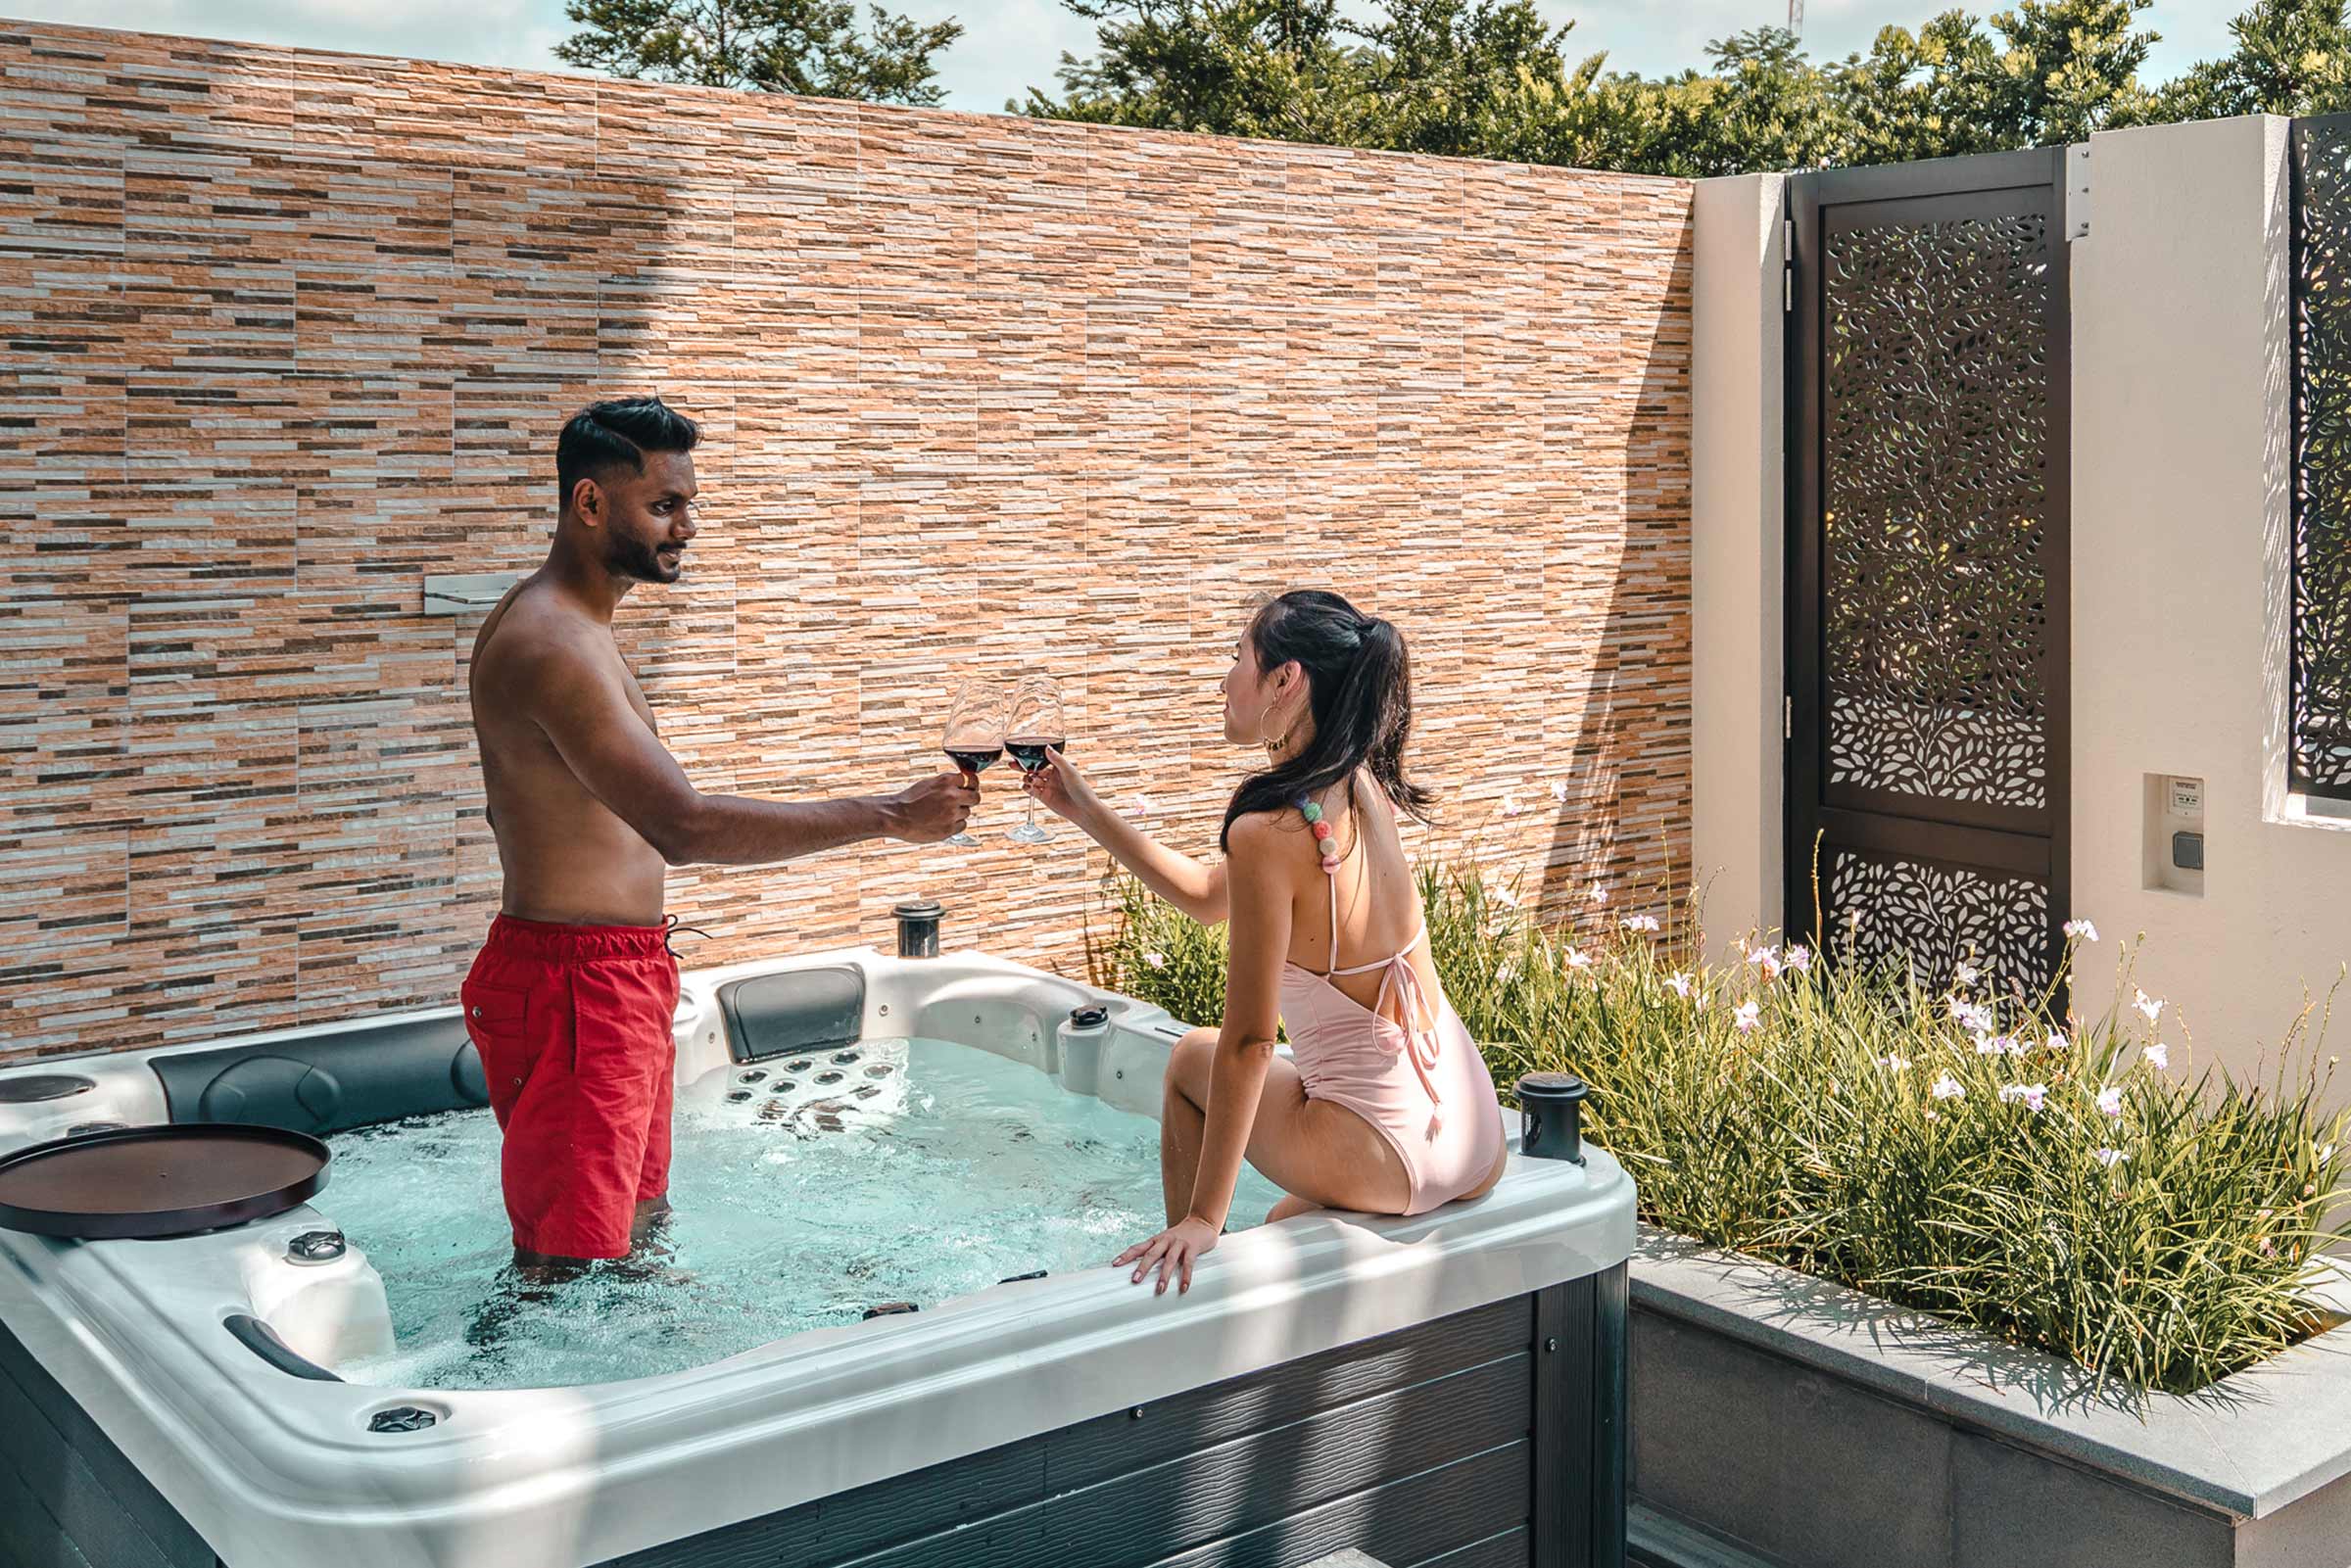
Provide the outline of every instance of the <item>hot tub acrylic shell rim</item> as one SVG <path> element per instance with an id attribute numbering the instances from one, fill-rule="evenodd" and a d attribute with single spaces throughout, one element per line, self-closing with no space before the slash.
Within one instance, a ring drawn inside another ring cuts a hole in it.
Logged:
<path id="1" fill-rule="evenodd" d="M 911 1314 L 803 1332 L 686 1372 L 570 1389 L 409 1392 L 295 1378 L 262 1361 L 220 1326 L 231 1313 L 255 1311 L 301 1348 L 322 1332 L 300 1311 L 330 1281 L 282 1260 L 290 1235 L 332 1223 L 333 1196 L 260 1226 L 168 1242 L 63 1243 L 0 1232 L 0 1319 L 232 1568 L 319 1559 L 350 1568 L 431 1563 L 463 1568 L 571 1568 L 685 1537 L 1616 1265 L 1634 1248 L 1633 1185 L 1603 1151 L 1578 1165 L 1517 1158 L 1488 1199 L 1410 1219 L 1314 1214 L 1229 1236 L 1201 1263 L 1190 1295 L 1156 1298 L 1109 1267 L 995 1287 Z M 930 1007 L 978 1005 L 983 1045 L 1051 1068 L 1051 1024 L 1085 1000 L 1115 1008 L 1101 1077 L 1105 1100 L 1154 1112 L 1167 1048 L 1182 1027 L 1161 1012 L 1003 961 L 966 954 L 907 962 L 857 949 L 695 974 L 680 1011 L 681 1077 L 706 1083 L 726 1057 L 707 1057 L 710 997 L 727 978 L 850 961 L 866 972 L 868 1035 L 909 1033 Z M 416 1433 L 368 1433 L 370 1413 L 404 1403 L 434 1412 L 438 1424 Z M 123 1058 L 78 1061 L 73 1069 L 114 1078 Z"/>

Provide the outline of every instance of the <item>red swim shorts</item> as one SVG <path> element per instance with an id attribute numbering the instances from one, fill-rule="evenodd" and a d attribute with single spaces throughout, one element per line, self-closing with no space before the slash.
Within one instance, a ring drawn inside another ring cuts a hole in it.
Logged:
<path id="1" fill-rule="evenodd" d="M 501 914 L 459 991 L 466 1023 L 482 1061 L 492 1106 L 504 1134 L 502 1180 L 515 1244 L 532 1252 L 571 1259 L 616 1259 L 629 1253 L 636 1205 L 665 1194 L 670 1161 L 675 1048 L 672 1022 L 681 983 L 661 927 L 574 926 L 514 919 Z"/>

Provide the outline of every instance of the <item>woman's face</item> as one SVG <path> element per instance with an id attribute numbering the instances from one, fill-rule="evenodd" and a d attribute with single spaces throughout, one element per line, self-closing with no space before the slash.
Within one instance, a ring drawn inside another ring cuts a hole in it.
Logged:
<path id="1" fill-rule="evenodd" d="M 1228 742 L 1245 745 L 1263 744 L 1286 728 L 1297 679 L 1302 673 L 1294 662 L 1262 673 L 1253 636 L 1245 633 L 1236 644 L 1233 659 L 1223 682 L 1224 733 Z"/>

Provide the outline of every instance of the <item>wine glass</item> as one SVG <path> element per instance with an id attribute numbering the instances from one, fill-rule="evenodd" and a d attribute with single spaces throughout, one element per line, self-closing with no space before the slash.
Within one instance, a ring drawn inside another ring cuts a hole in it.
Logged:
<path id="1" fill-rule="evenodd" d="M 1046 749 L 1066 750 L 1067 733 L 1062 701 L 1056 684 L 1049 678 L 1038 674 L 1023 680 L 1014 689 L 1003 732 L 1003 745 L 1026 775 L 1047 766 Z M 1013 841 L 1030 844 L 1047 843 L 1057 836 L 1036 824 L 1034 794 L 1031 794 L 1025 823 L 1007 834 Z"/>
<path id="2" fill-rule="evenodd" d="M 975 776 L 1000 758 L 1004 748 L 1007 694 L 998 683 L 981 677 L 967 680 L 957 690 L 942 736 L 942 749 L 958 769 Z M 961 830 L 940 842 L 961 847 L 975 847 L 981 841 Z"/>

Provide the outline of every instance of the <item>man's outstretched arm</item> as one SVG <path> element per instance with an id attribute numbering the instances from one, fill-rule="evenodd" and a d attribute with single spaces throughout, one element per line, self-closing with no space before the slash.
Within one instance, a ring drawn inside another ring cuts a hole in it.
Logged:
<path id="1" fill-rule="evenodd" d="M 517 672 L 530 713 L 580 783 L 671 864 L 767 865 L 884 835 L 918 842 L 937 841 L 960 829 L 978 798 L 976 785 L 959 774 L 943 774 L 891 794 L 804 802 L 787 802 L 700 792 L 635 710 L 614 668 L 560 644 L 533 650 Z"/>

